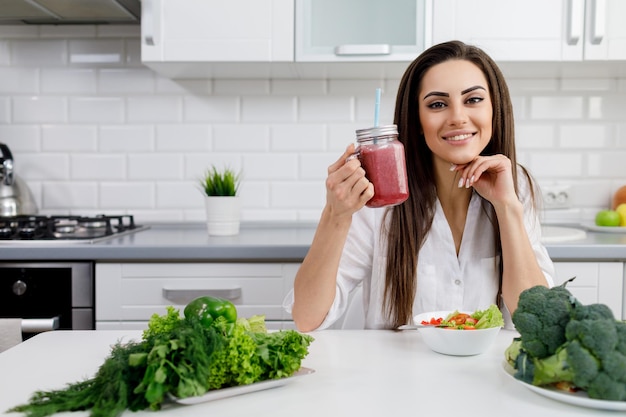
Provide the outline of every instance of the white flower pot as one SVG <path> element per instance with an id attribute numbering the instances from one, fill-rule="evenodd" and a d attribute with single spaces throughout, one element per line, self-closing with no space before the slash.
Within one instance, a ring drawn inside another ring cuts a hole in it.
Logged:
<path id="1" fill-rule="evenodd" d="M 221 196 L 205 196 L 205 202 L 207 221 L 207 227 L 209 235 L 220 236 L 238 235 L 240 227 L 240 200 L 238 196 L 229 197 Z"/>

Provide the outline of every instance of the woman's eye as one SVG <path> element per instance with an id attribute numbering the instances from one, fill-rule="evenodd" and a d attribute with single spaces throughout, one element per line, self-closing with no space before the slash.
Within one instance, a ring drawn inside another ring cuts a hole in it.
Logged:
<path id="1" fill-rule="evenodd" d="M 484 100 L 484 98 L 480 97 L 472 97 L 467 100 L 467 103 L 471 104 L 475 104 L 480 102 Z"/>
<path id="2" fill-rule="evenodd" d="M 433 109 L 440 109 L 446 106 L 445 105 L 443 102 L 435 102 L 428 104 L 428 106 L 426 107 Z"/>

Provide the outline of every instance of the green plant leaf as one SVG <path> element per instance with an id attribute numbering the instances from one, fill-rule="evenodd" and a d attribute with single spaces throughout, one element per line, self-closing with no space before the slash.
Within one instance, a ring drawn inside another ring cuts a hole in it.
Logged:
<path id="1" fill-rule="evenodd" d="M 201 185 L 204 191 L 207 196 L 236 196 L 237 194 L 241 179 L 239 173 L 235 173 L 232 169 L 226 168 L 222 171 L 218 171 L 216 167 L 214 166 L 207 170 L 201 182 Z"/>

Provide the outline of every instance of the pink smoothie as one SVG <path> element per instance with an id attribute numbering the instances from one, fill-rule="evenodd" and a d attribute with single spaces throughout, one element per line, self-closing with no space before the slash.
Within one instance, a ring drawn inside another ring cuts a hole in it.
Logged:
<path id="1" fill-rule="evenodd" d="M 407 199 L 409 194 L 408 189 L 404 151 L 402 143 L 396 140 L 382 144 L 362 144 L 359 148 L 359 158 L 369 180 L 374 186 L 375 196 L 366 203 L 367 207 L 376 207 L 391 206 L 399 204 L 403 202 Z"/>

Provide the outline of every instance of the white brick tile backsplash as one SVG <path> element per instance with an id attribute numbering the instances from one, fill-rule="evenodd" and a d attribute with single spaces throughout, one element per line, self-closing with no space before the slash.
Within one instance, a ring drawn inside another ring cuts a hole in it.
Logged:
<path id="1" fill-rule="evenodd" d="M 617 95 L 615 94 L 608 94 L 610 95 L 599 96 L 595 96 L 590 97 L 589 114 L 589 118 L 604 120 L 613 120 L 623 122 L 626 115 L 626 94 Z"/>
<path id="2" fill-rule="evenodd" d="M 297 155 L 289 153 L 285 154 L 272 153 L 268 154 L 245 154 L 243 157 L 243 165 L 245 168 L 245 173 L 246 177 L 256 180 L 296 180 L 298 172 L 298 160 Z"/>
<path id="3" fill-rule="evenodd" d="M 239 119 L 240 105 L 238 97 L 215 96 L 186 96 L 183 101 L 184 109 L 184 121 L 189 122 L 217 122 L 221 123 L 230 122 L 237 122 Z"/>
<path id="4" fill-rule="evenodd" d="M 10 55 L 9 42 L 6 40 L 1 40 L 0 38 L 0 66 L 8 66 L 10 63 Z"/>
<path id="5" fill-rule="evenodd" d="M 213 82 L 214 93 L 220 95 L 263 95 L 265 96 L 269 94 L 270 90 L 270 80 L 254 79 L 247 80 L 235 79 L 215 79 Z"/>
<path id="6" fill-rule="evenodd" d="M 615 91 L 617 84 L 614 79 L 589 79 L 568 78 L 560 80 L 561 84 L 561 91 L 579 91 L 596 92 L 601 91 L 610 92 Z"/>
<path id="7" fill-rule="evenodd" d="M 323 182 L 315 181 L 301 181 L 296 183 L 292 182 L 278 182 L 272 185 L 270 192 L 271 207 L 287 209 L 287 208 L 306 209 L 320 207 L 325 203 L 325 187 Z"/>
<path id="8" fill-rule="evenodd" d="M 154 208 L 155 204 L 155 196 L 154 185 L 151 183 L 117 183 L 119 182 L 111 183 L 106 182 L 100 184 L 100 207 L 107 209 L 147 209 Z"/>
<path id="9" fill-rule="evenodd" d="M 371 97 L 374 98 L 376 89 L 380 87 L 382 91 L 384 87 L 384 80 L 369 79 L 355 80 L 338 79 L 336 80 L 330 79 L 328 82 L 328 91 L 330 95 L 348 96 L 353 95 L 357 92 L 365 93 L 369 92 Z M 388 92 L 386 90 L 381 92 L 381 98 L 387 96 Z M 395 91 L 391 93 L 395 96 Z"/>
<path id="10" fill-rule="evenodd" d="M 70 161 L 71 166 L 70 169 L 72 179 L 77 180 L 121 180 L 126 178 L 126 156 L 119 154 L 108 155 L 104 154 L 74 154 Z"/>
<path id="11" fill-rule="evenodd" d="M 530 158 L 530 164 L 528 167 L 534 176 L 548 178 L 557 178 L 578 177 L 582 176 L 584 172 L 582 167 L 583 157 L 582 153 L 560 153 L 542 152 L 544 153 L 533 154 Z"/>
<path id="12" fill-rule="evenodd" d="M 40 89 L 41 93 L 50 94 L 93 94 L 97 92 L 97 74 L 96 70 L 89 68 L 72 68 L 68 69 L 50 68 L 51 69 L 42 68 L 40 77 L 41 81 Z"/>
<path id="13" fill-rule="evenodd" d="M 123 64 L 125 60 L 124 43 L 122 39 L 93 39 L 87 40 L 77 39 L 69 40 L 68 51 L 69 49 L 69 62 L 72 64 L 89 64 L 118 65 Z"/>
<path id="14" fill-rule="evenodd" d="M 97 149 L 97 127 L 89 125 L 45 125 L 41 127 L 42 147 L 43 151 L 57 152 L 61 151 L 68 152 L 78 151 L 82 152 L 89 151 L 95 152 Z"/>
<path id="15" fill-rule="evenodd" d="M 271 81 L 271 93 L 277 95 L 288 95 L 292 96 L 307 95 L 324 95 L 327 91 L 327 81 L 323 80 L 285 80 L 275 79 Z"/>
<path id="16" fill-rule="evenodd" d="M 356 143 L 356 130 L 358 129 L 365 128 L 361 125 L 356 123 L 351 123 L 347 124 L 333 124 L 328 126 L 328 149 L 337 153 L 337 158 L 342 154 L 350 143 Z"/>
<path id="17" fill-rule="evenodd" d="M 328 167 L 336 161 L 339 155 L 335 155 L 334 153 L 325 153 L 321 154 L 313 153 L 308 153 L 300 155 L 299 166 L 299 173 L 298 178 L 302 180 L 316 180 L 324 183 L 328 173 Z"/>
<path id="18" fill-rule="evenodd" d="M 270 187 L 269 182 L 265 182 L 252 180 L 247 180 L 245 175 L 240 186 L 239 193 L 241 197 L 241 201 L 242 209 L 252 208 L 257 209 L 270 208 L 269 193 Z"/>
<path id="19" fill-rule="evenodd" d="M 127 117 L 129 122 L 151 122 L 155 123 L 172 122 L 180 122 L 182 118 L 182 100 L 178 97 L 160 96 L 149 96 L 143 97 L 135 96 L 127 99 Z"/>
<path id="20" fill-rule="evenodd" d="M 68 117 L 67 112 L 67 101 L 64 97 L 46 96 L 18 96 L 13 98 L 13 122 L 20 123 L 47 123 L 66 122 Z"/>
<path id="21" fill-rule="evenodd" d="M 14 93 L 23 94 L 34 94 L 38 93 L 39 85 L 38 76 L 39 78 L 39 70 L 34 68 L 21 69 L 17 68 L 4 68 L 0 67 L 0 94 Z"/>
<path id="22" fill-rule="evenodd" d="M 530 99 L 531 108 L 530 117 L 537 120 L 557 119 L 558 120 L 576 120 L 582 118 L 584 114 L 584 106 L 583 97 L 579 96 L 537 96 Z"/>
<path id="23" fill-rule="evenodd" d="M 5 144 L 9 147 L 15 158 L 15 154 L 21 152 L 37 152 L 41 151 L 40 138 L 40 130 L 39 126 L 33 125 L 18 125 L 0 124 L 0 142 Z M 20 163 L 16 161 L 15 163 L 16 167 Z"/>
<path id="24" fill-rule="evenodd" d="M 203 196 L 197 191 L 196 184 L 188 181 L 184 181 L 182 182 L 162 182 L 157 185 L 156 190 L 156 207 L 160 209 L 199 207 L 203 204 Z"/>
<path id="25" fill-rule="evenodd" d="M 603 149 L 608 147 L 612 142 L 609 137 L 609 130 L 606 124 L 592 125 L 583 125 L 577 124 L 575 125 L 564 125 L 559 128 L 559 147 L 565 149 L 585 148 L 588 149 Z"/>
<path id="26" fill-rule="evenodd" d="M 280 152 L 287 151 L 299 151 L 303 152 L 320 151 L 326 149 L 326 130 L 324 125 L 310 124 L 275 124 L 270 127 L 271 137 L 271 150 Z"/>
<path id="27" fill-rule="evenodd" d="M 355 111 L 356 119 L 362 128 L 366 128 L 374 126 L 375 116 L 375 92 L 370 96 L 360 96 L 355 98 Z M 379 125 L 383 125 L 392 124 L 394 118 L 395 98 L 386 96 L 381 97 L 379 113 Z"/>
<path id="28" fill-rule="evenodd" d="M 151 154 L 147 155 L 135 154 L 128 155 L 128 179 L 133 180 L 148 180 L 152 181 L 163 180 L 171 180 L 176 179 L 181 180 L 183 177 L 183 159 L 181 155 L 177 154 L 163 153 L 165 154 Z"/>
<path id="29" fill-rule="evenodd" d="M 11 109 L 10 98 L 8 97 L 4 97 L 0 96 L 0 123 L 7 123 L 10 121 L 11 117 Z"/>
<path id="30" fill-rule="evenodd" d="M 309 97 L 305 96 L 298 99 L 298 120 L 305 123 L 312 122 L 328 123 L 331 122 L 348 122 L 354 120 L 354 99 L 351 97 L 329 97 L 313 96 Z"/>
<path id="31" fill-rule="evenodd" d="M 185 79 L 177 80 L 168 79 L 160 76 L 155 76 L 156 90 L 157 93 L 170 94 L 181 94 L 206 95 L 212 93 L 212 84 L 211 80 L 199 80 L 193 79 L 189 80 Z"/>
<path id="32" fill-rule="evenodd" d="M 291 123 L 296 121 L 296 112 L 295 108 L 296 98 L 287 96 L 284 97 L 280 96 L 271 97 L 265 96 L 261 97 L 247 96 L 242 98 L 241 103 L 241 121 L 244 123 L 257 123 L 262 122 L 266 123 L 277 122 Z"/>
<path id="33" fill-rule="evenodd" d="M 228 152 L 239 151 L 244 152 L 269 151 L 269 126 L 260 124 L 244 124 L 238 125 L 234 124 L 232 125 L 214 125 L 213 130 L 213 148 L 215 151 Z"/>
<path id="34" fill-rule="evenodd" d="M 554 124 L 526 124 L 518 123 L 516 126 L 515 136 L 517 148 L 521 150 L 532 149 L 547 149 L 554 148 L 557 140 Z"/>
<path id="35" fill-rule="evenodd" d="M 195 181 L 201 179 L 206 171 L 214 166 L 218 169 L 229 168 L 236 172 L 242 172 L 242 157 L 240 153 L 219 153 L 215 152 L 205 153 L 196 153 L 185 154 L 184 159 L 184 179 L 191 179 Z"/>
<path id="36" fill-rule="evenodd" d="M 136 25 L 0 26 L 0 141 L 11 148 L 19 175 L 27 181 L 43 213 L 56 214 L 67 212 L 78 214 L 131 213 L 139 223 L 182 221 L 204 223 L 205 215 L 200 178 L 209 167 L 230 168 L 242 173 L 241 195 L 244 221 L 318 221 L 325 202 L 325 181 L 328 166 L 340 157 L 348 144 L 355 142 L 355 130 L 373 126 L 375 89 L 383 88 L 379 124 L 392 123 L 399 77 L 384 79 L 378 68 L 358 72 L 358 80 L 345 77 L 310 79 L 281 79 L 270 77 L 266 67 L 259 65 L 259 77 L 248 79 L 212 79 L 172 80 L 159 75 L 141 64 L 140 27 Z M 542 184 L 558 183 L 572 186 L 573 209 L 546 211 L 544 218 L 558 221 L 592 219 L 597 209 L 607 206 L 613 192 L 626 182 L 626 80 L 623 76 L 607 77 L 584 69 L 557 75 L 553 67 L 533 66 L 531 73 L 523 72 L 517 71 L 507 80 L 512 95 L 519 159 Z"/>
<path id="37" fill-rule="evenodd" d="M 55 180 L 70 180 L 70 155 L 58 153 L 46 153 L 38 152 L 36 153 L 24 153 L 20 155 L 13 155 L 16 160 L 16 164 L 19 163 L 19 175 L 26 180 L 44 180 L 48 181 Z"/>
<path id="38" fill-rule="evenodd" d="M 125 61 L 128 66 L 137 67 L 144 67 L 141 61 L 141 46 L 140 37 L 129 39 L 125 40 Z"/>
<path id="39" fill-rule="evenodd" d="M 122 94 L 147 93 L 153 93 L 155 90 L 155 82 L 153 72 L 146 69 L 138 68 L 117 68 L 113 69 L 103 69 L 99 70 L 98 89 L 101 94 L 111 94 L 115 93 Z"/>
<path id="40" fill-rule="evenodd" d="M 121 123 L 125 121 L 125 105 L 124 98 L 120 97 L 90 96 L 92 97 L 73 97 L 69 99 L 69 121 L 75 123 Z"/>
<path id="41" fill-rule="evenodd" d="M 156 125 L 156 151 L 206 151 L 210 150 L 211 127 L 209 125 L 199 124 L 179 125 L 181 124 L 170 124 L 166 125 Z"/>
<path id="42" fill-rule="evenodd" d="M 105 152 L 131 152 L 131 153 L 152 151 L 155 149 L 154 138 L 154 126 L 150 125 L 106 125 L 99 128 L 99 150 Z"/>
<path id="43" fill-rule="evenodd" d="M 20 67 L 42 67 L 65 66 L 68 61 L 68 53 L 67 42 L 64 40 L 16 40 L 12 42 L 11 55 L 11 62 L 13 66 Z"/>
<path id="44" fill-rule="evenodd" d="M 70 207 L 78 209 L 96 209 L 98 206 L 98 187 L 97 183 L 87 182 L 56 182 L 52 183 L 46 183 L 43 189 L 43 207 L 49 210 L 53 209 L 63 211 Z"/>
<path id="45" fill-rule="evenodd" d="M 591 177 L 600 177 L 609 178 L 613 177 L 626 179 L 626 164 L 623 162 L 626 161 L 626 149 L 621 149 L 623 150 L 610 152 L 594 152 L 588 155 L 588 175 Z"/>

